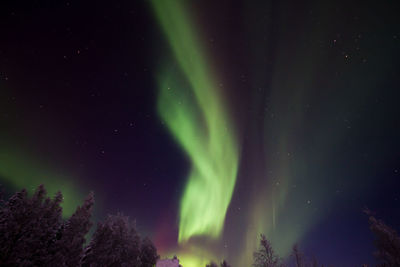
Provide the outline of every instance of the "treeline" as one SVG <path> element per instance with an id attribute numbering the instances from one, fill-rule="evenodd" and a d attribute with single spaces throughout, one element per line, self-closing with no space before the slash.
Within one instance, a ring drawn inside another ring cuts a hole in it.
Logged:
<path id="1" fill-rule="evenodd" d="M 367 209 L 364 209 L 364 213 L 368 215 L 369 227 L 375 237 L 374 244 L 376 248 L 374 255 L 380 263 L 376 267 L 400 267 L 400 238 L 395 230 L 388 226 L 381 220 L 376 219 L 371 211 Z M 332 267 L 332 265 L 324 265 L 318 262 L 318 260 L 314 257 L 306 257 L 299 249 L 297 245 L 293 245 L 292 253 L 288 259 L 283 259 L 274 251 L 270 242 L 265 235 L 261 234 L 260 237 L 258 250 L 253 253 L 253 262 L 252 267 L 286 267 L 290 266 L 301 267 Z M 231 267 L 225 260 L 219 265 L 212 262 L 205 267 Z M 368 264 L 360 264 L 360 267 L 368 267 Z"/>
<path id="2" fill-rule="evenodd" d="M 89 194 L 82 206 L 78 207 L 72 216 L 66 220 L 62 220 L 62 209 L 60 205 L 64 199 L 60 191 L 52 199 L 46 196 L 46 190 L 42 184 L 36 190 L 32 197 L 28 197 L 26 189 L 16 193 L 7 201 L 1 199 L 0 206 L 0 266 L 55 266 L 66 267 L 89 266 L 93 267 L 100 266 L 120 266 L 153 267 L 159 257 L 156 248 L 148 238 L 142 239 L 137 232 L 134 223 L 130 222 L 129 218 L 120 214 L 108 216 L 104 222 L 100 222 L 86 246 L 85 238 L 92 226 L 91 216 L 94 203 L 93 193 Z"/>
<path id="3" fill-rule="evenodd" d="M 52 199 L 47 197 L 45 188 L 42 184 L 36 190 L 32 197 L 28 197 L 26 189 L 16 193 L 6 201 L 0 198 L 0 266 L 49 266 L 72 267 L 80 266 L 85 267 L 112 266 L 153 267 L 159 258 L 156 247 L 149 238 L 141 238 L 136 229 L 135 223 L 131 222 L 129 218 L 120 214 L 110 215 L 103 221 L 98 224 L 89 243 L 85 239 L 93 224 L 91 220 L 94 198 L 93 193 L 89 193 L 82 206 L 78 207 L 72 216 L 66 220 L 62 220 L 62 209 L 60 205 L 64 199 L 60 191 Z M 378 267 L 400 267 L 400 239 L 395 230 L 386 225 L 383 221 L 376 219 L 371 211 L 365 208 L 364 212 L 368 215 L 370 228 L 375 237 L 374 243 L 376 248 L 374 255 L 379 261 Z M 282 259 L 275 253 L 269 241 L 264 235 L 260 235 L 259 249 L 253 253 L 254 261 L 252 267 L 286 267 L 289 260 Z M 295 244 L 292 254 L 292 261 L 296 267 L 316 267 L 323 266 L 314 258 L 308 260 Z M 218 264 L 212 262 L 205 267 L 231 267 L 224 261 Z"/>
<path id="4" fill-rule="evenodd" d="M 371 211 L 367 209 L 364 209 L 364 213 L 369 216 L 369 227 L 375 237 L 374 242 L 376 249 L 374 255 L 380 263 L 376 267 L 400 267 L 400 238 L 395 230 L 388 226 L 381 220 L 376 219 Z M 279 257 L 274 251 L 268 239 L 261 233 L 259 247 L 257 251 L 253 253 L 254 262 L 252 266 L 255 267 L 286 267 L 290 265 L 286 263 L 290 262 L 293 263 L 289 266 L 303 267 L 324 267 L 323 264 L 320 264 L 315 257 L 307 258 L 299 249 L 297 245 L 294 245 L 290 259 L 285 260 Z M 368 267 L 368 264 L 360 264 L 361 267 Z M 333 266 L 331 265 L 325 265 L 326 266 Z"/>

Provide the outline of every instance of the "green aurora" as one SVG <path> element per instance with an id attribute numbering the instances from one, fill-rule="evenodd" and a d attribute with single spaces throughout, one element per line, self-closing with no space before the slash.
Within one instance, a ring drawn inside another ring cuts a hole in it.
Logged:
<path id="1" fill-rule="evenodd" d="M 23 157 L 21 153 L 16 153 L 14 149 L 10 149 L 3 146 L 3 150 L 0 153 L 0 181 L 16 190 L 20 190 L 25 187 L 30 194 L 36 189 L 39 184 L 44 184 L 49 197 L 53 197 L 57 191 L 61 191 L 64 198 L 62 205 L 63 211 L 63 217 L 67 217 L 71 216 L 78 206 L 82 203 L 84 196 L 80 191 L 78 185 L 74 182 L 72 178 L 56 170 L 47 167 L 47 165 L 39 161 L 25 155 Z"/>
<path id="2" fill-rule="evenodd" d="M 152 0 L 156 15 L 173 51 L 176 60 L 183 74 L 173 68 L 174 62 L 162 68 L 158 78 L 160 90 L 158 110 L 161 117 L 177 141 L 185 151 L 193 164 L 181 202 L 179 229 L 179 243 L 185 242 L 192 236 L 220 237 L 223 226 L 227 208 L 230 202 L 235 184 L 239 158 L 238 151 L 238 143 L 230 120 L 210 71 L 211 67 L 201 46 L 201 40 L 197 39 L 192 23 L 183 7 L 183 1 L 162 1 Z M 254 164 L 251 168 L 258 171 L 253 174 L 252 191 L 249 195 L 250 206 L 245 217 L 247 227 L 241 238 L 241 250 L 231 256 L 239 266 L 248 266 L 252 261 L 252 252 L 257 249 L 259 233 L 265 233 L 272 242 L 278 253 L 283 256 L 288 255 L 293 244 L 302 237 L 317 218 L 314 210 L 290 205 L 287 201 L 287 195 L 294 183 L 298 182 L 295 173 L 299 176 L 305 164 L 297 165 L 289 164 L 290 160 L 289 151 L 296 139 L 290 134 L 298 132 L 304 119 L 300 110 L 286 111 L 285 107 L 294 103 L 298 106 L 305 105 L 302 96 L 306 94 L 305 89 L 294 86 L 292 80 L 298 80 L 305 86 L 313 83 L 313 72 L 318 64 L 312 60 L 308 68 L 293 66 L 299 62 L 304 62 L 302 56 L 294 57 L 288 67 L 300 70 L 291 72 L 292 79 L 281 77 L 280 73 L 286 73 L 288 66 L 279 62 L 270 81 L 264 77 L 267 70 L 259 70 L 252 75 L 251 80 L 255 88 L 270 84 L 272 88 L 269 97 L 275 100 L 272 109 L 288 116 L 287 124 L 281 125 L 265 122 L 260 126 L 249 124 L 254 134 L 253 139 L 262 140 L 264 147 L 253 147 Z M 200 253 L 204 250 L 192 248 L 190 252 L 180 253 L 184 266 L 199 266 L 205 264 L 205 258 L 212 259 L 213 255 Z M 263 66 L 262 59 L 266 57 L 260 44 L 268 47 L 268 42 L 259 39 L 253 46 L 253 66 Z M 266 104 L 266 99 L 257 95 L 252 104 L 263 108 Z M 268 160 L 266 151 L 275 151 L 284 156 Z M 295 225 L 290 223 L 302 213 L 303 220 Z M 269 8 L 265 7 L 259 10 L 251 10 L 250 15 Z M 290 98 L 284 92 L 297 92 Z M 280 136 L 276 143 L 269 136 Z M 313 201 L 312 205 L 316 209 L 318 204 Z M 249 39 L 253 41 L 254 35 L 250 34 Z M 273 173 L 275 178 L 271 178 L 269 173 Z M 277 56 L 284 59 L 284 55 Z"/>
<path id="3" fill-rule="evenodd" d="M 159 75 L 159 82 L 160 92 L 158 102 L 158 108 L 159 114 L 178 143 L 190 158 L 192 165 L 180 204 L 179 237 L 179 243 L 184 243 L 194 236 L 203 236 L 213 239 L 220 237 L 223 228 L 226 212 L 230 202 L 235 185 L 238 166 L 238 146 L 230 118 L 218 90 L 218 86 L 210 72 L 211 67 L 195 36 L 193 28 L 181 1 L 161 1 L 153 0 L 152 4 L 157 18 L 167 38 L 184 79 L 172 71 L 170 65 L 162 69 Z"/>

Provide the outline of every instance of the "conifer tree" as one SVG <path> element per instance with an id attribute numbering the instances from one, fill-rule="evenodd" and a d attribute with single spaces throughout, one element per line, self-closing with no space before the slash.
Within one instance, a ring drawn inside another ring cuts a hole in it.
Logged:
<path id="1" fill-rule="evenodd" d="M 379 266 L 390 267 L 400 266 L 400 237 L 398 236 L 396 231 L 387 225 L 382 221 L 375 218 L 370 210 L 366 209 L 364 211 L 369 217 L 369 221 L 370 229 L 374 234 L 376 239 L 375 239 L 374 243 L 377 250 L 374 254 L 377 259 L 383 261 L 383 264 Z"/>
<path id="2" fill-rule="evenodd" d="M 104 223 L 99 223 L 90 243 L 86 249 L 85 255 L 83 259 L 82 266 L 89 266 L 93 267 L 98 266 L 122 266 L 141 267 L 140 252 L 140 238 L 137 232 L 134 224 L 130 223 L 129 218 L 120 214 L 116 215 L 109 215 Z"/>
<path id="3" fill-rule="evenodd" d="M 46 266 L 51 262 L 53 255 L 49 252 L 54 245 L 56 233 L 59 229 L 62 220 L 61 216 L 62 210 L 60 206 L 63 198 L 59 191 L 53 199 L 46 198 L 46 191 L 43 185 L 40 185 L 30 199 L 25 189 L 15 194 L 6 202 L 2 202 L 0 209 L 0 261 L 3 265 L 22 266 L 30 265 L 31 266 Z"/>
<path id="4" fill-rule="evenodd" d="M 143 267 L 153 267 L 156 263 L 159 258 L 159 256 L 157 253 L 157 249 L 149 238 L 144 238 L 141 243 L 140 255 L 141 265 Z"/>
<path id="5" fill-rule="evenodd" d="M 78 206 L 75 212 L 61 227 L 57 237 L 54 247 L 56 251 L 54 256 L 53 263 L 56 264 L 60 262 L 64 262 L 66 266 L 74 267 L 80 265 L 83 254 L 83 247 L 86 241 L 85 236 L 89 231 L 92 225 L 91 218 L 92 212 L 92 208 L 94 204 L 94 195 L 92 191 L 85 200 L 82 206 Z"/>
<path id="6" fill-rule="evenodd" d="M 254 251 L 253 255 L 254 260 L 253 267 L 278 267 L 283 266 L 282 261 L 274 252 L 270 243 L 266 238 L 265 235 L 261 234 L 260 237 L 260 243 L 259 248 L 255 253 Z"/>

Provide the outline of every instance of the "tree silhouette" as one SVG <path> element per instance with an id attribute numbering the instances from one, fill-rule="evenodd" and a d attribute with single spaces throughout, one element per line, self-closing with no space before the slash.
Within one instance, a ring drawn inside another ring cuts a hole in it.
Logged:
<path id="1" fill-rule="evenodd" d="M 150 239 L 146 238 L 141 241 L 134 224 L 130 223 L 128 218 L 119 214 L 114 216 L 108 216 L 104 223 L 99 223 L 91 241 L 85 249 L 82 249 L 86 241 L 85 236 L 92 226 L 91 217 L 94 200 L 93 192 L 89 194 L 82 206 L 77 207 L 75 213 L 66 221 L 62 221 L 62 209 L 60 205 L 63 199 L 61 192 L 57 193 L 53 199 L 46 197 L 46 190 L 41 184 L 30 198 L 25 189 L 16 193 L 6 202 L 0 197 L 0 266 L 60 266 L 64 267 L 87 266 L 116 266 L 153 267 L 159 257 L 156 248 Z"/>
<path id="2" fill-rule="evenodd" d="M 297 267 L 305 267 L 304 256 L 299 250 L 297 244 L 293 245 L 292 254 L 295 260 L 296 266 Z"/>
<path id="3" fill-rule="evenodd" d="M 58 233 L 54 248 L 56 250 L 55 255 L 53 262 L 55 264 L 60 262 L 64 262 L 66 266 L 74 267 L 80 265 L 83 254 L 83 246 L 86 241 L 85 236 L 89 231 L 93 223 L 90 220 L 94 203 L 94 196 L 92 191 L 85 200 L 83 205 L 77 208 L 75 212 L 70 219 L 65 222 Z"/>
<path id="4" fill-rule="evenodd" d="M 283 266 L 282 261 L 275 253 L 272 248 L 270 242 L 266 239 L 265 235 L 261 234 L 260 237 L 260 243 L 258 251 L 254 252 L 253 255 L 254 261 L 253 266 L 256 267 L 274 267 Z"/>
<path id="5" fill-rule="evenodd" d="M 157 254 L 157 250 L 156 248 L 150 239 L 146 238 L 144 239 L 143 240 L 141 245 L 140 254 L 141 266 L 144 267 L 153 267 L 156 263 L 159 258 L 159 255 Z"/>
<path id="6" fill-rule="evenodd" d="M 82 266 L 125 266 L 140 267 L 141 265 L 140 252 L 140 238 L 136 230 L 135 225 L 130 223 L 129 218 L 119 214 L 117 215 L 109 215 L 104 223 L 99 223 L 90 243 L 86 249 L 86 252 L 83 261 Z"/>
<path id="7" fill-rule="evenodd" d="M 6 202 L 2 201 L 0 209 L 0 261 L 2 265 L 21 266 L 42 266 L 47 265 L 52 261 L 53 257 L 51 250 L 56 240 L 56 235 L 59 230 L 62 220 L 61 215 L 62 211 L 60 204 L 63 198 L 60 192 L 55 195 L 54 199 L 46 198 L 46 191 L 43 185 L 40 185 L 30 199 L 25 189 L 16 193 Z"/>
<path id="8" fill-rule="evenodd" d="M 375 235 L 375 239 L 374 243 L 377 249 L 374 254 L 377 259 L 383 261 L 382 266 L 387 267 L 391 267 L 400 266 L 400 238 L 395 230 L 388 226 L 382 221 L 375 218 L 372 212 L 366 208 L 364 211 L 369 217 L 369 221 L 370 229 Z"/>

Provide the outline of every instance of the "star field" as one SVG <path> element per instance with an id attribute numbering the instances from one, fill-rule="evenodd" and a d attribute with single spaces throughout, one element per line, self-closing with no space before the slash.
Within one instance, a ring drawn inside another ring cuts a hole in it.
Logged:
<path id="1" fill-rule="evenodd" d="M 95 217 L 102 218 L 107 214 L 121 212 L 137 220 L 139 231 L 153 239 L 162 257 L 177 254 L 186 267 L 224 258 L 234 266 L 250 266 L 259 233 L 264 233 L 281 256 L 287 256 L 295 242 L 308 255 L 315 255 L 321 263 L 339 266 L 374 264 L 372 238 L 363 209 L 366 205 L 396 230 L 400 230 L 400 164 L 399 90 L 400 28 L 397 4 L 393 1 L 381 3 L 326 1 L 173 1 L 167 4 L 159 1 L 117 1 L 4 1 L 0 4 L 2 41 L 0 45 L 0 183 L 8 195 L 24 187 L 31 190 L 43 182 L 51 195 L 61 188 L 65 196 L 64 213 L 69 215 L 91 189 L 96 196 Z"/>

